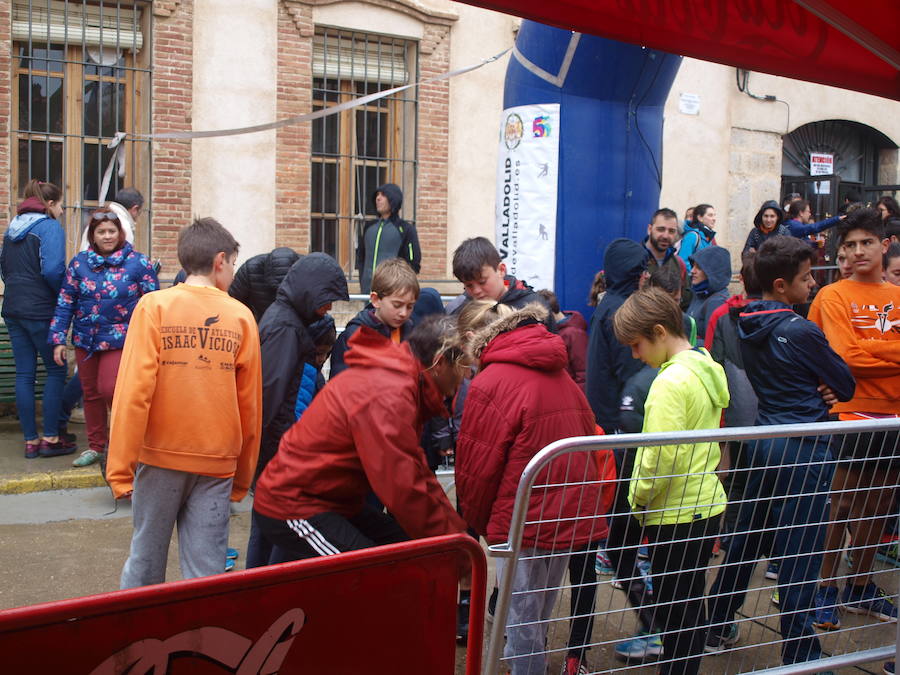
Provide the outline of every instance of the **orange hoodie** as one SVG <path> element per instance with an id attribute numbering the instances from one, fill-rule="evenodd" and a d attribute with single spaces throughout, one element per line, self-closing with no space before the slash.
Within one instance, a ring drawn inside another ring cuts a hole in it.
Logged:
<path id="1" fill-rule="evenodd" d="M 237 502 L 246 495 L 255 470 L 259 446 L 261 421 L 261 376 L 259 338 L 255 321 L 248 307 L 214 287 L 180 285 L 143 296 L 135 308 L 129 325 L 113 401 L 107 478 L 116 498 L 132 490 L 136 463 L 220 478 L 234 477 L 231 499 Z"/>
<path id="2" fill-rule="evenodd" d="M 813 301 L 808 317 L 822 329 L 834 351 L 844 359 L 856 379 L 856 390 L 853 399 L 833 405 L 832 412 L 842 413 L 841 418 L 846 418 L 846 413 L 858 412 L 888 414 L 900 414 L 900 287 L 885 283 L 865 283 L 844 279 L 822 288 Z"/>

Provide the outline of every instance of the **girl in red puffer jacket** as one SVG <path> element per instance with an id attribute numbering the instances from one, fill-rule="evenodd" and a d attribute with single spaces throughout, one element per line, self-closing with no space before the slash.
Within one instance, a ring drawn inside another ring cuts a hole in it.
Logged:
<path id="1" fill-rule="evenodd" d="M 461 328 L 470 332 L 472 353 L 480 360 L 480 369 L 469 388 L 456 449 L 456 486 L 463 518 L 492 545 L 507 541 L 517 487 L 525 466 L 545 446 L 560 439 L 596 434 L 595 418 L 583 393 L 566 371 L 568 356 L 563 340 L 543 325 L 548 309 L 533 303 L 518 311 L 485 301 L 483 314 L 495 319 L 480 329 L 471 330 L 473 322 Z M 505 654 L 513 673 L 544 672 L 546 665 L 545 641 L 547 626 L 570 554 L 606 536 L 605 516 L 612 500 L 613 481 L 602 486 L 598 481 L 613 464 L 611 454 L 600 466 L 593 453 L 575 452 L 553 461 L 540 475 L 530 497 L 510 601 Z M 568 659 L 583 664 L 583 648 L 570 651 Z M 501 583 L 509 562 L 501 558 L 496 568 Z"/>

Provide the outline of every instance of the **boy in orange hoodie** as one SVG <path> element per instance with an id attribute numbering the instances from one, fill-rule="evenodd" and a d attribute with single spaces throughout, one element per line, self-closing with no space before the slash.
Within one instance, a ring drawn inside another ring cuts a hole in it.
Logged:
<path id="1" fill-rule="evenodd" d="M 182 576 L 192 578 L 221 573 L 226 554 L 230 503 L 244 498 L 254 474 L 260 440 L 261 376 L 259 341 L 255 320 L 249 309 L 226 293 L 233 277 L 238 245 L 230 233 L 212 218 L 201 218 L 180 232 L 177 258 L 188 275 L 184 283 L 143 297 L 134 310 L 123 352 L 112 410 L 107 479 L 116 498 L 132 496 L 134 529 L 129 556 L 119 581 L 122 589 L 165 582 L 168 547 L 173 527 L 177 522 Z"/>
<path id="2" fill-rule="evenodd" d="M 820 326 L 832 347 L 846 362 L 856 380 L 855 396 L 849 401 L 838 403 L 831 409 L 842 420 L 897 418 L 900 411 L 900 288 L 883 281 L 883 256 L 888 247 L 881 219 L 876 209 L 862 208 L 850 213 L 837 229 L 839 250 L 846 255 L 852 271 L 851 275 L 823 288 L 811 305 L 808 318 Z M 888 596 L 871 579 L 874 557 L 894 502 L 900 477 L 899 432 L 886 432 L 847 434 L 841 445 L 832 483 L 831 522 L 827 536 L 819 590 L 816 597 L 816 628 L 828 630 L 840 628 L 840 608 L 852 613 L 870 615 L 884 621 L 897 621 L 897 608 Z M 854 567 L 839 600 L 837 573 L 847 518 L 853 520 Z"/>

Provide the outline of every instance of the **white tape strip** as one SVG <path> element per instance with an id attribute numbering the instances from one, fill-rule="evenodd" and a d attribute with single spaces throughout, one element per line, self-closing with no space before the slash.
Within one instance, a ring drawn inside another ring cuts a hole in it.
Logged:
<path id="1" fill-rule="evenodd" d="M 206 138 L 239 135 L 277 129 L 304 121 L 317 119 L 331 115 L 356 107 L 364 105 L 411 88 L 445 80 L 480 68 L 499 59 L 512 49 L 508 48 L 502 52 L 475 64 L 444 73 L 436 77 L 382 91 L 355 99 L 321 110 L 263 124 L 237 128 L 203 131 L 158 133 L 146 135 L 135 135 L 131 137 L 136 140 L 161 140 Z"/>
<path id="2" fill-rule="evenodd" d="M 531 61 L 519 51 L 517 47 L 513 47 L 513 57 L 527 70 L 536 76 L 559 88 L 561 88 L 565 81 L 582 33 L 572 32 L 569 43 L 558 73 L 554 75 L 550 73 Z"/>

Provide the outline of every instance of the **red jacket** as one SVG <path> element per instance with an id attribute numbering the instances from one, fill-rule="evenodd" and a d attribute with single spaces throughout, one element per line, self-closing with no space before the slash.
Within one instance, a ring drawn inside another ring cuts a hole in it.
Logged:
<path id="1" fill-rule="evenodd" d="M 517 486 L 527 462 L 548 444 L 567 437 L 595 435 L 595 420 L 585 396 L 565 371 L 568 360 L 564 341 L 537 322 L 516 327 L 530 307 L 488 327 L 488 333 L 477 336 L 474 345 L 487 344 L 481 355 L 482 370 L 475 376 L 467 395 L 456 452 L 456 485 L 461 511 L 467 522 L 491 544 L 507 541 Z M 614 463 L 610 453 L 606 453 L 607 464 L 599 471 L 595 453 L 579 451 L 558 458 L 537 478 L 535 485 L 575 483 L 566 487 L 537 487 L 532 491 L 526 522 L 552 521 L 525 526 L 523 545 L 551 550 L 556 548 L 575 549 L 608 536 L 605 516 L 612 502 L 615 482 L 597 483 L 599 475 L 606 478 Z"/>
<path id="2" fill-rule="evenodd" d="M 299 420 L 283 436 L 277 452 L 258 480 L 253 508 L 266 516 L 280 520 L 305 519 L 322 512 L 334 512 L 349 517 L 359 514 L 368 491 L 373 490 L 410 537 L 417 538 L 463 532 L 467 527 L 453 508 L 428 465 L 419 442 L 424 419 L 447 414 L 439 391 L 405 344 L 397 345 L 367 327 L 362 327 L 352 336 L 346 358 L 348 369 L 328 382 Z"/>
<path id="3" fill-rule="evenodd" d="M 558 335 L 564 340 L 568 355 L 567 370 L 575 382 L 584 391 L 585 386 L 586 356 L 588 340 L 587 329 L 587 323 L 579 311 L 564 311 L 563 313 L 567 318 L 557 324 Z"/>

